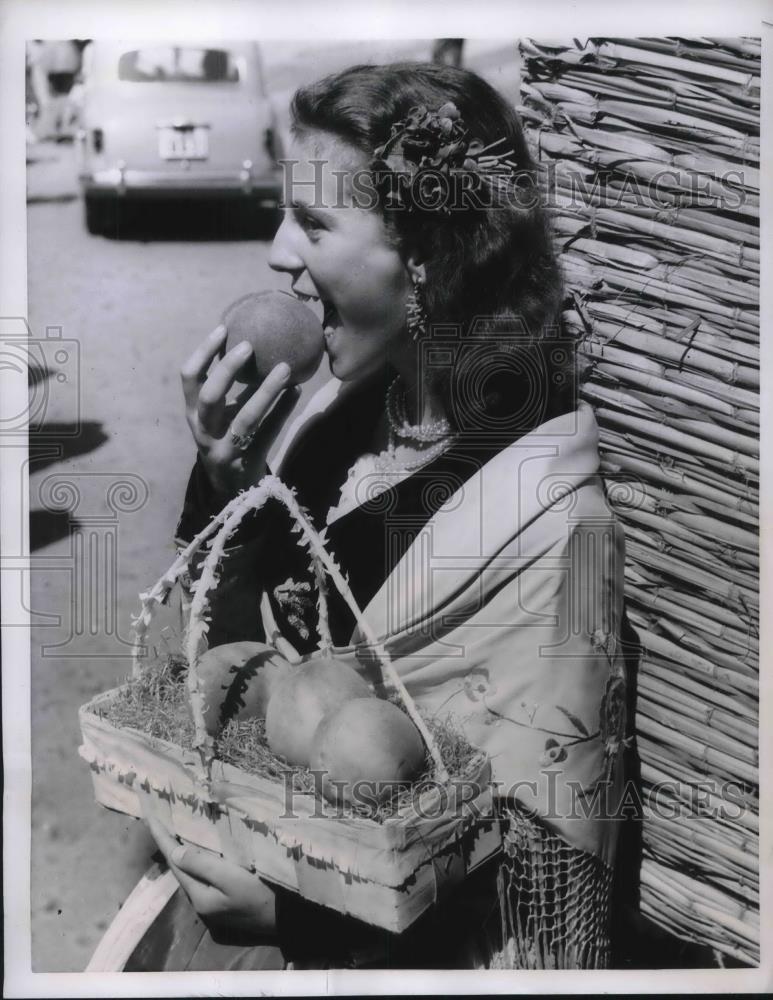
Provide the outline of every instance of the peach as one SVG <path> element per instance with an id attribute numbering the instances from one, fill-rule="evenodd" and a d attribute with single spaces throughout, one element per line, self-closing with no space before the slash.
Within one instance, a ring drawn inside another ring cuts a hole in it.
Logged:
<path id="1" fill-rule="evenodd" d="M 272 647 L 263 643 L 243 641 L 220 645 L 208 649 L 198 661 L 198 673 L 203 694 L 205 723 L 208 733 L 215 736 L 230 719 L 242 720 L 253 717 L 264 717 L 271 694 L 282 676 L 291 670 L 290 663 Z"/>
<path id="2" fill-rule="evenodd" d="M 285 361 L 291 368 L 290 384 L 300 384 L 310 379 L 319 367 L 324 351 L 324 339 L 322 325 L 310 309 L 290 294 L 276 291 L 265 291 L 246 295 L 232 303 L 224 312 L 222 322 L 227 329 L 226 350 L 245 340 L 252 344 L 254 355 L 241 370 L 236 380 L 243 383 L 261 382 L 278 363 Z"/>
<path id="3" fill-rule="evenodd" d="M 351 699 L 367 700 L 371 695 L 371 688 L 353 668 L 330 657 L 311 661 L 293 668 L 279 680 L 269 700 L 266 715 L 266 738 L 272 750 L 292 764 L 306 766 L 310 763 L 312 742 L 316 729 L 325 716 Z"/>
<path id="4" fill-rule="evenodd" d="M 311 769 L 323 771 L 322 788 L 324 796 L 335 803 L 341 801 L 380 802 L 392 793 L 395 783 L 406 783 L 419 776 L 425 765 L 425 748 L 418 730 L 408 716 L 393 703 L 378 698 L 350 700 L 323 718 L 314 735 L 311 756 Z"/>

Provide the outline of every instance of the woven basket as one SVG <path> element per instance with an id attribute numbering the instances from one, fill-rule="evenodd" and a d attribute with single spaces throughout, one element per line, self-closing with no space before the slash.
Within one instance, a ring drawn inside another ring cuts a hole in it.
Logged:
<path id="1" fill-rule="evenodd" d="M 501 836 L 494 810 L 488 757 L 481 751 L 473 757 L 461 784 L 449 781 L 436 744 L 383 648 L 373 637 L 340 571 L 293 495 L 277 478 L 268 477 L 228 505 L 187 548 L 151 591 L 142 595 L 142 612 L 135 621 L 135 669 L 137 673 L 144 640 L 154 613 L 206 540 L 212 542 L 194 593 L 186 639 L 189 693 L 196 734 L 192 751 L 131 728 L 117 728 L 103 717 L 123 688 L 101 694 L 80 709 L 81 756 L 90 765 L 96 800 L 107 807 L 138 818 L 153 816 L 181 840 L 219 854 L 315 902 L 395 933 L 404 931 L 449 888 L 501 848 Z M 285 504 L 309 552 L 317 580 L 320 615 L 321 652 L 305 659 L 307 663 L 323 657 L 329 648 L 325 575 L 332 579 L 353 610 L 385 677 L 418 727 L 433 758 L 438 781 L 431 782 L 384 821 L 342 813 L 312 794 L 293 793 L 282 783 L 250 774 L 214 757 L 214 744 L 203 723 L 203 697 L 198 686 L 197 662 L 205 647 L 207 592 L 217 585 L 216 568 L 228 539 L 248 512 L 257 509 L 271 496 Z"/>

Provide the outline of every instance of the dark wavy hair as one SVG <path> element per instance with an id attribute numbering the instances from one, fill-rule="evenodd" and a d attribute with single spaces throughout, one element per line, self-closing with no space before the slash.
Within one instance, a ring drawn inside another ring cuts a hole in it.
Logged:
<path id="1" fill-rule="evenodd" d="M 418 105 L 434 110 L 450 101 L 456 106 L 471 135 L 486 144 L 505 137 L 519 190 L 518 197 L 496 200 L 482 207 L 474 203 L 452 212 L 395 210 L 378 203 L 397 247 L 406 254 L 417 250 L 425 262 L 426 280 L 423 299 L 431 328 L 457 328 L 457 339 L 436 344 L 450 348 L 434 366 L 425 350 L 423 378 L 431 379 L 440 391 L 457 429 L 522 433 L 575 406 L 575 363 L 573 341 L 560 330 L 561 280 L 548 223 L 539 194 L 535 169 L 514 107 L 489 84 L 471 71 L 444 65 L 406 62 L 383 65 L 357 65 L 297 90 L 291 103 L 292 129 L 297 136 L 315 130 L 326 132 L 357 149 L 369 163 L 376 149 L 390 138 L 392 127 Z"/>

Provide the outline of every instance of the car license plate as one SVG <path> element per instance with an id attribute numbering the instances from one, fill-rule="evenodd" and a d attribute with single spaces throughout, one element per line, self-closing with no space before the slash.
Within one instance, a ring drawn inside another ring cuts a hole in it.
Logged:
<path id="1" fill-rule="evenodd" d="M 159 135 L 159 152 L 161 158 L 167 160 L 190 159 L 206 159 L 208 155 L 208 130 L 204 127 L 194 127 L 183 129 L 169 128 L 161 128 Z"/>

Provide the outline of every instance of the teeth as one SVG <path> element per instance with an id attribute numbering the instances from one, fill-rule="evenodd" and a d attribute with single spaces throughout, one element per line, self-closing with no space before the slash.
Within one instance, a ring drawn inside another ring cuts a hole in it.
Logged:
<path id="1" fill-rule="evenodd" d="M 324 306 L 320 297 L 316 295 L 306 294 L 291 288 L 293 296 L 299 301 L 305 304 L 308 304 L 309 308 L 313 311 L 320 323 L 324 324 Z"/>

